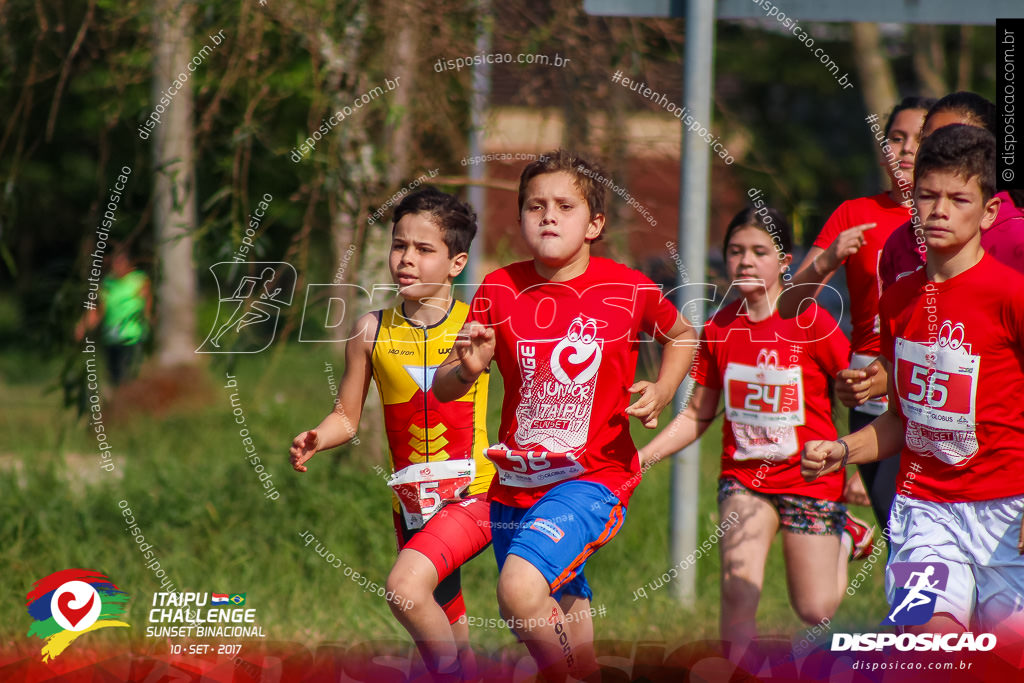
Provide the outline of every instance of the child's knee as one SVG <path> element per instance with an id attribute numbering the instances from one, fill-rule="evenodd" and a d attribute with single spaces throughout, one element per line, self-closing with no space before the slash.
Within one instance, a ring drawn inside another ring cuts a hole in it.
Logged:
<path id="1" fill-rule="evenodd" d="M 502 571 L 499 576 L 497 587 L 497 598 L 500 610 L 505 613 L 511 608 L 516 601 L 518 590 L 518 578 L 512 573 L 506 571 Z"/>
<path id="2" fill-rule="evenodd" d="M 433 600 L 433 590 L 436 586 L 420 577 L 404 572 L 398 572 L 393 568 L 386 581 L 386 592 L 394 594 L 396 599 L 390 602 L 393 611 L 405 612 L 414 609 L 415 605 L 424 603 L 429 600 Z"/>
<path id="3" fill-rule="evenodd" d="M 815 600 L 815 601 L 803 600 L 805 601 L 797 601 L 793 606 L 796 613 L 800 619 L 809 625 L 816 625 L 832 619 L 838 606 L 838 601 Z"/>
<path id="4" fill-rule="evenodd" d="M 499 577 L 497 589 L 497 596 L 500 610 L 504 614 L 521 614 L 535 611 L 550 595 L 550 591 L 546 583 L 537 571 L 529 572 L 506 565 Z M 540 576 L 541 582 L 537 581 Z"/>

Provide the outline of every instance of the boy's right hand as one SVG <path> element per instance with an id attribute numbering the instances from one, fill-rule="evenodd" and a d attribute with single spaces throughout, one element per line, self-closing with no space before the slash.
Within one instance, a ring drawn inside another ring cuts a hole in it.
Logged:
<path id="1" fill-rule="evenodd" d="M 801 454 L 801 474 L 806 481 L 811 482 L 817 478 L 838 470 L 843 458 L 844 450 L 841 444 L 836 441 L 812 440 L 806 443 Z"/>
<path id="2" fill-rule="evenodd" d="M 310 459 L 317 452 L 319 444 L 319 437 L 316 430 L 310 430 L 301 433 L 294 438 L 292 445 L 289 451 L 291 464 L 296 471 L 303 472 L 308 470 L 303 464 Z"/>
<path id="3" fill-rule="evenodd" d="M 494 354 L 495 346 L 495 334 L 493 329 L 478 322 L 474 321 L 463 326 L 458 335 L 454 345 L 458 358 L 467 372 L 477 376 L 489 367 Z"/>

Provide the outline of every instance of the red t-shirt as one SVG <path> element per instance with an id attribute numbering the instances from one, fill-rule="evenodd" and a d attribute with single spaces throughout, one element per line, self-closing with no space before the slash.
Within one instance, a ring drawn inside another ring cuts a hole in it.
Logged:
<path id="1" fill-rule="evenodd" d="M 833 375 L 846 367 L 850 344 L 834 319 L 823 308 L 813 305 L 796 318 L 784 319 L 776 312 L 766 320 L 753 323 L 742 309 L 742 299 L 721 310 L 705 326 L 693 376 L 700 385 L 722 392 L 725 404 L 723 434 L 722 477 L 733 477 L 745 486 L 758 492 L 791 494 L 835 501 L 842 495 L 845 473 L 838 471 L 807 483 L 800 474 L 800 453 L 806 441 L 817 439 L 834 440 L 838 434 L 831 420 L 831 405 L 828 391 Z"/>
<path id="2" fill-rule="evenodd" d="M 566 282 L 551 282 L 538 275 L 531 260 L 516 263 L 487 274 L 473 299 L 469 318 L 494 328 L 496 339 L 494 359 L 505 383 L 499 437 L 509 449 L 534 452 L 528 458 L 519 456 L 514 475 L 500 470 L 490 489 L 491 499 L 513 507 L 529 507 L 560 479 L 548 478 L 562 468 L 574 478 L 604 484 L 625 505 L 640 478 L 636 448 L 629 434 L 629 416 L 624 412 L 632 399 L 627 387 L 633 385 L 641 333 L 668 332 L 678 319 L 678 311 L 661 293 L 660 288 L 641 273 L 609 259 L 592 257 L 584 273 Z M 554 455 L 572 453 L 574 460 Z M 506 482 L 516 478 L 518 485 Z"/>
<path id="3" fill-rule="evenodd" d="M 1024 211 L 1014 204 L 1006 191 L 995 194 L 1002 200 L 996 220 L 990 228 L 982 232 L 981 243 L 983 249 L 1016 271 L 1024 273 Z M 900 278 L 925 264 L 927 254 L 923 233 L 917 237 L 912 223 L 908 221 L 892 232 L 883 248 L 879 263 L 879 285 L 882 292 Z"/>
<path id="4" fill-rule="evenodd" d="M 942 283 L 928 282 L 924 268 L 900 279 L 884 292 L 880 303 L 882 352 L 893 365 L 892 376 L 899 401 L 897 408 L 906 430 L 906 444 L 902 451 L 896 492 L 913 498 L 942 502 L 979 501 L 1024 494 L 1024 349 L 1024 277 L 986 253 L 977 265 Z"/>
<path id="5" fill-rule="evenodd" d="M 850 298 L 852 330 L 851 337 L 852 352 L 875 356 L 879 354 L 878 299 L 881 291 L 878 278 L 878 267 L 881 251 L 891 233 L 910 218 L 909 208 L 892 200 L 887 192 L 873 196 L 860 198 L 843 202 L 829 218 L 813 245 L 826 250 L 842 231 L 867 223 L 877 223 L 876 227 L 862 231 L 866 244 L 845 260 L 847 282 Z"/>

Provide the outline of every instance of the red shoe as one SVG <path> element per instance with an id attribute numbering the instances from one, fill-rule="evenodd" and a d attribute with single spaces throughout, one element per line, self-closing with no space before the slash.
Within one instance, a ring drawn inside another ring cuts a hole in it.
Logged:
<path id="1" fill-rule="evenodd" d="M 873 536 L 875 527 L 870 527 L 862 520 L 847 512 L 847 519 L 842 533 L 850 535 L 852 542 L 852 548 L 849 559 L 850 561 L 857 560 L 861 560 L 869 556 L 872 552 L 874 548 Z"/>

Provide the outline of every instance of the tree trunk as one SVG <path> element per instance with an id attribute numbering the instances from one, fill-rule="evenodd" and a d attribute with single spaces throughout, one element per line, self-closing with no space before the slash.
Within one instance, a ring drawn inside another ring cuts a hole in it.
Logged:
<path id="1" fill-rule="evenodd" d="M 971 86 L 973 70 L 973 61 L 972 46 L 974 31 L 974 27 L 970 26 L 960 26 L 960 50 L 958 62 L 958 69 L 956 90 L 961 91 L 970 90 Z"/>
<path id="2" fill-rule="evenodd" d="M 196 226 L 196 216 L 193 159 L 193 104 L 191 83 L 185 83 L 172 98 L 153 134 L 155 178 L 154 217 L 156 233 L 156 304 L 155 345 L 157 364 L 164 367 L 198 364 L 198 357 L 195 353 L 197 289 L 192 236 Z M 192 57 L 189 33 L 192 4 L 178 0 L 155 0 L 154 35 L 156 41 L 153 80 L 153 106 L 160 104 L 160 99 Z"/>
<path id="3" fill-rule="evenodd" d="M 418 25 L 418 7 L 414 4 L 401 1 L 396 1 L 392 10 L 393 16 L 403 16 L 394 33 L 394 41 L 392 49 L 391 70 L 397 77 L 402 86 L 390 94 L 389 108 L 398 113 L 397 120 L 389 135 L 386 175 L 389 191 L 395 191 L 399 183 L 406 181 L 411 168 L 414 143 L 412 110 L 413 106 L 412 99 L 416 69 Z"/>
<path id="4" fill-rule="evenodd" d="M 884 118 L 897 102 L 898 94 L 891 64 L 885 56 L 877 23 L 855 22 L 851 24 L 856 68 L 859 79 L 859 83 L 867 112 L 878 115 L 880 120 L 884 122 Z M 879 167 L 880 182 L 886 183 L 886 176 Z M 878 145 L 874 145 L 877 154 L 881 155 Z"/>
<path id="5" fill-rule="evenodd" d="M 915 72 L 921 85 L 921 94 L 928 97 L 941 98 L 949 91 L 944 77 L 945 67 L 945 58 L 942 42 L 943 34 L 942 27 L 918 25 L 913 27 L 910 34 L 913 53 L 913 64 Z"/>
<path id="6" fill-rule="evenodd" d="M 331 130 L 327 145 L 328 167 L 324 191 L 334 193 L 330 201 L 330 239 L 336 262 L 331 282 L 338 284 L 356 283 L 370 292 L 374 282 L 390 282 L 385 265 L 382 276 L 379 271 L 379 252 L 382 248 L 385 260 L 389 245 L 373 245 L 381 231 L 380 225 L 367 225 L 367 198 L 378 191 L 383 176 L 374 162 L 374 145 L 363 122 L 354 117 Z M 381 83 L 359 77 L 361 52 L 369 21 L 368 3 L 356 1 L 346 6 L 347 15 L 343 21 L 324 23 L 314 10 L 299 3 L 282 0 L 269 3 L 268 9 L 280 24 L 293 32 L 322 63 L 323 87 L 331 93 L 330 112 L 352 106 L 355 99 Z M 371 458 L 382 459 L 385 452 L 382 410 L 374 388 L 370 390 L 363 409 L 359 433 Z M 344 320 L 332 331 L 337 341 L 347 337 L 359 316 L 372 308 L 365 296 L 346 299 Z M 331 344 L 331 354 L 343 355 L 344 344 Z M 344 27 L 338 39 L 327 28 L 339 24 Z M 343 262 L 345 266 L 339 278 L 337 271 Z"/>

